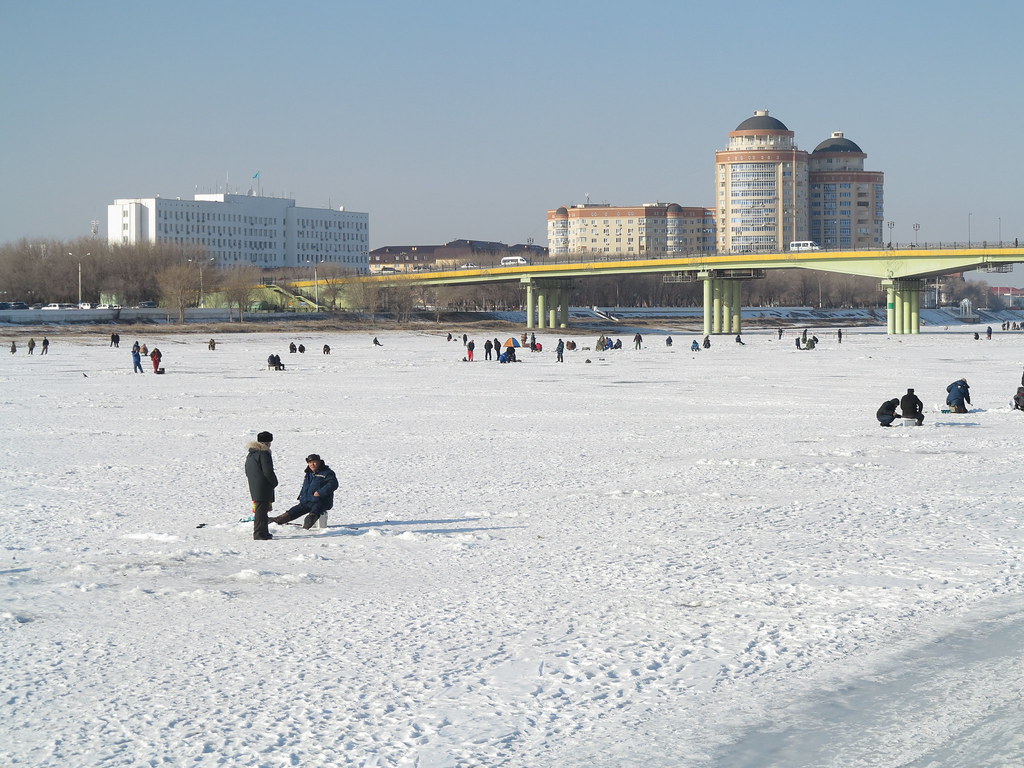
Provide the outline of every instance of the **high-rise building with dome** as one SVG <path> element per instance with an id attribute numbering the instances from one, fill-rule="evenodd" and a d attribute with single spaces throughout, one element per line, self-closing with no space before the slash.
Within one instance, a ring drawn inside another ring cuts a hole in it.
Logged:
<path id="1" fill-rule="evenodd" d="M 882 243 L 884 173 L 864 170 L 865 152 L 839 131 L 821 143 L 809 154 L 797 147 L 793 130 L 761 109 L 730 132 L 727 149 L 716 152 L 717 249 L 722 252 L 785 251 L 790 242 L 812 240 L 823 248 L 846 249 L 880 247 Z"/>
<path id="2" fill-rule="evenodd" d="M 808 153 L 797 148 L 792 130 L 765 110 L 759 110 L 730 132 L 727 148 L 716 152 L 716 191 L 718 252 L 782 251 L 793 241 L 808 239 Z"/>
<path id="3" fill-rule="evenodd" d="M 884 173 L 864 170 L 864 161 L 867 156 L 856 143 L 846 138 L 842 132 L 834 132 L 829 138 L 817 145 L 809 158 L 809 237 L 824 248 L 855 249 L 882 247 L 883 241 L 884 199 L 883 195 Z"/>

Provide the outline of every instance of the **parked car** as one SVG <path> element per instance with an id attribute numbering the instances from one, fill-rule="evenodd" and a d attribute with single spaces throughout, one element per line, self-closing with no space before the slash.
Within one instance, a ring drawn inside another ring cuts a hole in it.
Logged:
<path id="1" fill-rule="evenodd" d="M 381 268 L 380 274 L 397 274 L 397 269 L 393 267 L 386 266 Z"/>
<path id="2" fill-rule="evenodd" d="M 34 310 L 38 310 L 42 309 L 44 305 L 41 303 L 35 303 L 30 306 L 30 309 Z"/>
<path id="3" fill-rule="evenodd" d="M 10 303 L 6 302 L 0 302 L 0 310 L 6 310 L 11 309 L 11 307 Z"/>
<path id="4" fill-rule="evenodd" d="M 15 301 L 10 303 L 10 309 L 15 310 L 25 310 L 29 309 L 29 305 L 24 302 L 19 301 Z"/>
<path id="5" fill-rule="evenodd" d="M 116 304 L 108 304 L 105 303 L 96 305 L 96 309 L 107 310 L 112 310 L 121 309 L 121 306 Z"/>
<path id="6" fill-rule="evenodd" d="M 77 308 L 76 305 L 68 303 L 51 303 L 42 307 L 43 310 L 73 310 Z"/>
<path id="7" fill-rule="evenodd" d="M 93 304 L 89 302 L 82 302 L 78 304 L 78 309 L 89 310 L 94 308 Z"/>
<path id="8" fill-rule="evenodd" d="M 139 308 L 157 308 L 158 306 L 156 302 L 152 301 L 142 301 L 136 306 Z"/>
<path id="9" fill-rule="evenodd" d="M 480 265 L 473 263 L 466 263 L 468 264 L 461 265 L 458 269 L 481 269 Z"/>

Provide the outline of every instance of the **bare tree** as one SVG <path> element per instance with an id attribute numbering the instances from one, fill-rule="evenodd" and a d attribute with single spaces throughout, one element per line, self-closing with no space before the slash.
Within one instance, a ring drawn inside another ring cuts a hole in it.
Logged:
<path id="1" fill-rule="evenodd" d="M 358 281 L 352 281 L 345 286 L 345 295 L 348 304 L 355 309 L 367 312 L 371 315 L 371 324 L 375 322 L 375 315 L 380 304 L 382 286 L 376 282 Z"/>
<path id="2" fill-rule="evenodd" d="M 245 311 L 261 284 L 263 275 L 262 270 L 255 265 L 247 264 L 225 270 L 220 275 L 220 289 L 224 296 L 229 310 L 229 322 L 230 320 L 230 309 L 233 305 L 239 309 L 239 323 L 244 322 Z"/>
<path id="3" fill-rule="evenodd" d="M 185 309 L 193 304 L 196 296 L 199 291 L 199 280 L 198 271 L 187 263 L 180 263 L 165 267 L 158 272 L 156 277 L 160 295 L 160 303 L 166 307 L 175 309 L 178 314 L 178 324 L 185 324 Z"/>

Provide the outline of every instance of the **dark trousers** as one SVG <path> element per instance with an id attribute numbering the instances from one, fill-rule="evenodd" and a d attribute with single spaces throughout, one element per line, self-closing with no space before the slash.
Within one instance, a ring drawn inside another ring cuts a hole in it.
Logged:
<path id="1" fill-rule="evenodd" d="M 325 512 L 319 500 L 314 500 L 310 502 L 300 502 L 288 510 L 283 514 L 274 519 L 277 524 L 284 524 L 290 522 L 306 514 L 303 524 L 304 529 L 310 529 Z"/>
<path id="2" fill-rule="evenodd" d="M 254 521 L 253 538 L 257 540 L 266 538 L 270 536 L 269 529 L 269 513 L 272 508 L 272 502 L 268 501 L 253 501 L 253 511 Z"/>

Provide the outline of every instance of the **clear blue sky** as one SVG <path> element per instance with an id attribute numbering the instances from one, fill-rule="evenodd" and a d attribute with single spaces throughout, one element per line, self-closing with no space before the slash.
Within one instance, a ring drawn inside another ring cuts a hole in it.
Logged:
<path id="1" fill-rule="evenodd" d="M 565 0 L 558 2 L 345 2 L 72 2 L 0 0 L 0 243 L 24 237 L 72 237 L 87 234 L 93 219 L 105 233 L 106 205 L 117 197 L 184 196 L 230 184 L 243 191 L 258 170 L 264 193 L 291 197 L 304 206 L 341 205 L 371 214 L 371 246 L 442 242 L 460 237 L 546 244 L 545 210 L 583 200 L 629 204 L 658 200 L 713 206 L 714 152 L 726 146 L 727 134 L 756 109 L 766 108 L 795 132 L 799 147 L 808 150 L 839 129 L 868 153 L 866 168 L 886 173 L 886 218 L 895 222 L 894 240 L 911 241 L 918 222 L 920 241 L 967 239 L 969 213 L 973 241 L 1024 238 L 1021 154 L 1024 5 L 1018 2 L 745 2 L 722 4 L 653 0 L 643 3 Z"/>

